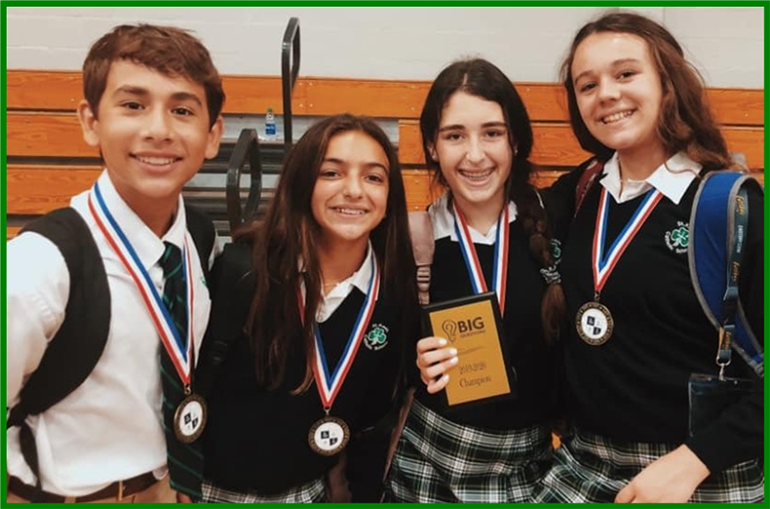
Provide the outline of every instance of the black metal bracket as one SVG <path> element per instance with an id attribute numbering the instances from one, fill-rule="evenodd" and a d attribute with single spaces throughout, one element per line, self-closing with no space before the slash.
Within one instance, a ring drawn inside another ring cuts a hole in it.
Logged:
<path id="1" fill-rule="evenodd" d="M 295 17 L 291 17 L 287 25 L 284 35 L 282 45 L 282 85 L 283 107 L 284 129 L 284 140 L 285 154 L 291 150 L 293 144 L 292 131 L 292 107 L 291 103 L 293 90 L 299 73 L 300 61 L 300 32 L 299 19 Z"/>
<path id="2" fill-rule="evenodd" d="M 227 215 L 231 232 L 255 217 L 261 196 L 262 182 L 262 169 L 258 135 L 256 129 L 242 129 L 229 162 L 226 186 Z M 243 168 L 248 162 L 251 181 L 245 207 L 242 208 L 240 192 L 240 181 Z"/>

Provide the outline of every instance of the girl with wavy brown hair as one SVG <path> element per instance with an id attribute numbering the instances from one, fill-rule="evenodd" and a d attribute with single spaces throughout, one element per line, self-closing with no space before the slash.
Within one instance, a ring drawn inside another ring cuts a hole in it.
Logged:
<path id="1" fill-rule="evenodd" d="M 733 400 L 724 412 L 700 427 L 688 419 L 688 380 L 692 373 L 719 373 L 715 359 L 719 335 L 704 313 L 691 283 L 689 254 L 691 212 L 701 178 L 710 171 L 733 167 L 723 138 L 709 110 L 700 76 L 684 57 L 683 49 L 665 27 L 641 15 L 614 12 L 584 26 L 576 35 L 562 70 L 573 129 L 582 146 L 597 156 L 560 182 L 574 198 L 575 181 L 585 171 L 595 172 L 596 179 L 584 194 L 564 247 L 561 267 L 569 316 L 575 318 L 565 337 L 565 362 L 571 430 L 556 453 L 555 463 L 534 500 L 538 502 L 757 502 L 763 500 L 763 385 L 748 364 L 735 354 L 724 375 L 752 380 L 756 390 Z M 763 197 L 760 190 L 751 188 L 747 199 L 750 211 L 739 289 L 741 305 L 760 345 L 763 341 Z"/>

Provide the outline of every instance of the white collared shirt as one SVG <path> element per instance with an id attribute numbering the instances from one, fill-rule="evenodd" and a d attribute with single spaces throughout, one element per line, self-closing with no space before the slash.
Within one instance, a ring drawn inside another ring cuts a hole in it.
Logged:
<path id="1" fill-rule="evenodd" d="M 604 165 L 604 178 L 600 179 L 601 184 L 618 203 L 629 201 L 645 193 L 652 188 L 656 189 L 673 202 L 678 204 L 694 178 L 701 172 L 702 165 L 690 159 L 684 152 L 680 152 L 671 157 L 644 180 L 635 180 L 627 179 L 621 189 L 621 180 L 618 156 L 617 151 Z"/>
<path id="2" fill-rule="evenodd" d="M 434 240 L 449 237 L 452 242 L 459 242 L 455 229 L 455 220 L 453 212 L 449 206 L 449 194 L 445 193 L 429 207 L 428 212 L 433 226 Z M 470 225 L 467 226 L 471 236 L 472 243 L 483 245 L 494 245 L 497 237 L 497 223 L 496 221 L 486 234 L 481 233 Z M 517 216 L 517 205 L 512 201 L 508 201 L 509 224 L 515 221 Z"/>
<path id="3" fill-rule="evenodd" d="M 372 261 L 376 262 L 376 256 L 372 247 L 371 242 L 368 242 L 367 253 L 363 262 L 359 268 L 349 277 L 335 285 L 326 295 L 322 297 L 316 316 L 316 323 L 322 323 L 329 319 L 347 297 L 352 292 L 353 288 L 358 288 L 362 293 L 366 295 L 369 288 L 369 284 L 372 273 Z M 300 287 L 303 300 L 306 294 L 306 288 L 304 284 L 304 280 L 301 280 Z"/>
<path id="4" fill-rule="evenodd" d="M 118 257 L 107 243 L 88 209 L 86 191 L 71 199 L 71 206 L 84 218 L 92 233 L 104 261 L 111 297 L 111 320 L 109 334 L 102 357 L 82 385 L 43 414 L 27 419 L 36 439 L 43 490 L 70 496 L 81 496 L 95 491 L 117 480 L 126 479 L 150 471 L 162 476 L 166 460 L 166 445 L 161 420 L 160 339 L 136 286 Z M 48 344 L 62 324 L 69 291 L 69 273 L 62 255 L 51 241 L 37 233 L 24 233 L 7 244 L 7 400 L 10 407 L 14 405 L 25 380 L 38 366 Z M 185 210 L 181 196 L 174 222 L 162 239 L 158 238 L 127 205 L 118 194 L 105 171 L 98 180 L 105 203 L 138 254 L 158 292 L 162 294 L 163 272 L 158 262 L 164 250 L 163 240 L 183 247 L 186 228 Z M 193 322 L 196 357 L 208 322 L 210 302 L 196 248 L 189 241 L 195 298 Z M 35 478 L 20 453 L 17 426 L 8 430 L 8 472 L 30 485 L 35 485 Z"/>

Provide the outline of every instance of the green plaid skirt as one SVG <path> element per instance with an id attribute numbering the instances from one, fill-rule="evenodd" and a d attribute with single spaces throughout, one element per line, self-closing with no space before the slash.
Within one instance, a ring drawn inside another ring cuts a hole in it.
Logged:
<path id="1" fill-rule="evenodd" d="M 487 502 L 510 503 L 531 501 L 532 492 L 550 467 L 552 455 L 551 435 L 546 426 L 507 431 L 487 430 L 457 424 L 439 415 L 415 400 L 400 438 L 391 467 L 386 488 L 386 502 Z"/>
<path id="2" fill-rule="evenodd" d="M 565 437 L 561 447 L 556 450 L 554 465 L 542 481 L 542 486 L 535 496 L 535 502 L 548 503 L 580 502 L 609 503 L 613 502 L 618 492 L 649 464 L 676 448 L 678 444 L 640 443 L 620 443 L 592 433 L 573 430 L 572 436 Z M 694 493 L 689 502 L 712 503 L 743 502 L 762 502 L 764 498 L 764 475 L 762 463 L 758 460 L 751 460 L 734 466 L 705 480 Z"/>
<path id="3" fill-rule="evenodd" d="M 326 502 L 326 492 L 324 479 L 317 479 L 275 495 L 261 495 L 253 491 L 232 491 L 218 486 L 204 479 L 202 489 L 202 503 L 311 503 Z"/>

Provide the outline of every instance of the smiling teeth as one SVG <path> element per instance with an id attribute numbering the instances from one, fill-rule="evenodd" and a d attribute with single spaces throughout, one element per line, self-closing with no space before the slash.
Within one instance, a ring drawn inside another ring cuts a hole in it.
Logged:
<path id="1" fill-rule="evenodd" d="M 618 112 L 603 118 L 602 122 L 606 124 L 612 123 L 618 121 L 631 115 L 634 111 L 628 110 L 630 111 Z"/>
<path id="2" fill-rule="evenodd" d="M 137 159 L 141 162 L 146 164 L 155 165 L 159 166 L 168 165 L 174 162 L 174 158 L 149 157 L 143 157 L 137 156 Z"/>
<path id="3" fill-rule="evenodd" d="M 340 208 L 335 209 L 340 213 L 350 215 L 362 215 L 364 214 L 364 210 L 358 209 Z"/>
<path id="4" fill-rule="evenodd" d="M 459 173 L 465 178 L 472 181 L 482 181 L 490 176 L 493 172 L 492 170 L 480 171 L 468 171 L 460 170 Z"/>

